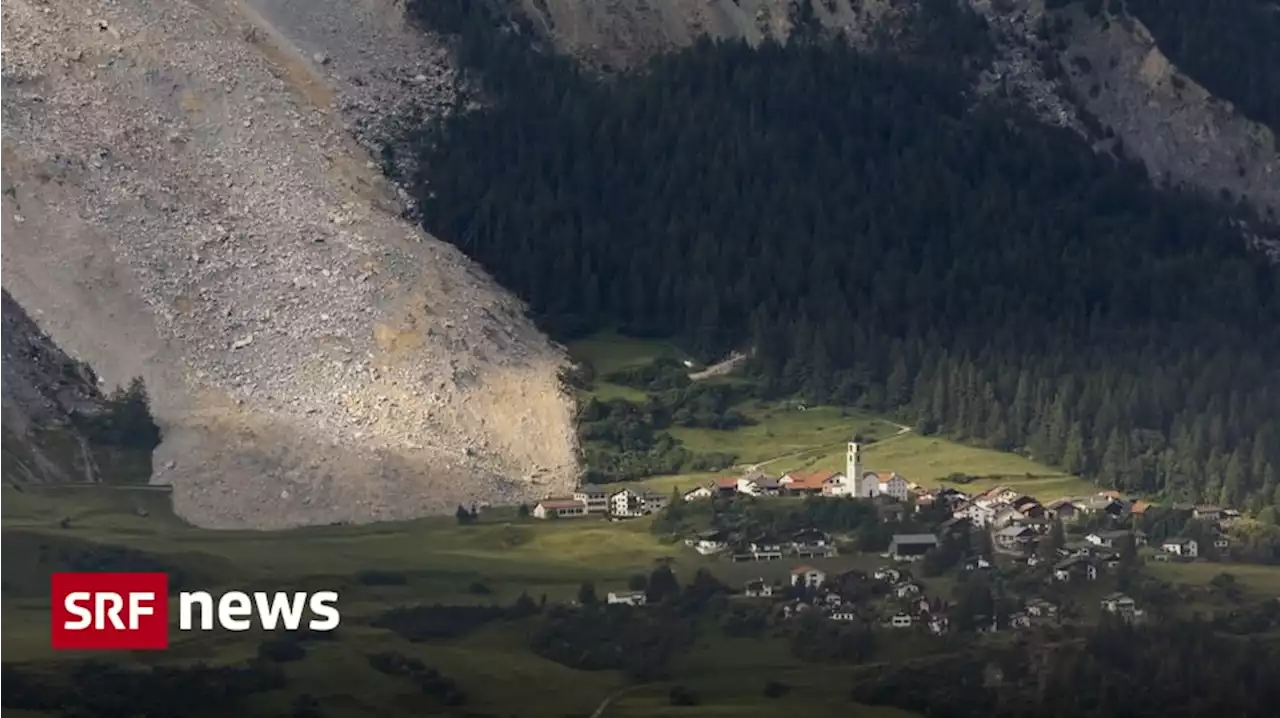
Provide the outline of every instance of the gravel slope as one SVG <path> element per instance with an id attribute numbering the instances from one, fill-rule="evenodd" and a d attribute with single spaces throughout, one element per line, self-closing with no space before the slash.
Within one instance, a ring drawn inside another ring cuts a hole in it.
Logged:
<path id="1" fill-rule="evenodd" d="M 430 108 L 449 99 L 449 73 L 441 51 L 393 21 L 398 9 L 391 3 L 348 1 L 124 0 L 105 2 L 10 0 L 4 3 L 3 284 L 66 351 L 89 362 L 110 384 L 144 376 L 166 438 L 156 454 L 156 482 L 172 482 L 177 511 L 199 525 L 224 528 L 273 528 L 305 524 L 402 518 L 451 508 L 459 502 L 511 500 L 567 489 L 578 474 L 571 402 L 557 378 L 567 359 L 524 318 L 522 305 L 454 249 L 401 220 L 399 201 L 351 135 L 389 102 L 414 101 Z"/>

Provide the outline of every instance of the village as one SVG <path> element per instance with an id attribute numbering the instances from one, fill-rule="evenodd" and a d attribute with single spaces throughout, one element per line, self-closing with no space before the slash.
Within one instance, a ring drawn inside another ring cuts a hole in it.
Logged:
<path id="1" fill-rule="evenodd" d="M 780 537 L 756 528 L 714 528 L 689 533 L 682 541 L 699 555 L 735 563 L 790 561 L 797 563 L 784 578 L 750 578 L 737 588 L 738 600 L 767 605 L 769 613 L 782 621 L 812 611 L 832 621 L 921 630 L 940 636 L 954 629 L 955 599 L 929 589 L 938 575 L 951 569 L 960 574 L 1016 577 L 1022 590 L 979 602 L 985 609 L 975 616 L 969 606 L 962 622 L 977 631 L 1011 630 L 1081 618 L 1072 593 L 1090 595 L 1097 607 L 1089 615 L 1108 614 L 1130 623 L 1151 619 L 1137 599 L 1121 591 L 1090 592 L 1089 585 L 1115 586 L 1122 563 L 1136 561 L 1139 552 L 1153 561 L 1196 561 L 1207 554 L 1201 539 L 1182 535 L 1165 536 L 1155 543 L 1138 526 L 1152 505 L 1108 490 L 1081 497 L 1066 497 L 1045 503 L 1006 486 L 971 494 L 951 487 L 923 487 L 897 474 L 862 471 L 860 444 L 848 443 L 845 471 L 789 472 L 775 477 L 759 471 L 716 480 L 670 496 L 640 489 L 583 485 L 570 497 L 541 501 L 530 512 L 538 519 L 606 516 L 619 521 L 664 511 L 674 500 L 692 505 L 724 505 L 761 498 L 846 500 L 865 506 L 888 531 L 887 548 L 874 554 L 882 561 L 875 569 L 824 570 L 805 562 L 839 557 L 851 538 L 810 525 Z M 1207 530 L 1212 552 L 1226 551 L 1230 544 L 1225 528 L 1240 513 L 1215 506 L 1174 506 Z M 646 604 L 645 591 L 609 591 L 608 603 L 635 606 Z"/>

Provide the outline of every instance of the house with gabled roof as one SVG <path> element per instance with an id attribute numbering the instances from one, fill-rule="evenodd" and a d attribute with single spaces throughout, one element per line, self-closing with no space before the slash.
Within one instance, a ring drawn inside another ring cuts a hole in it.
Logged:
<path id="1" fill-rule="evenodd" d="M 828 470 L 821 470 L 810 472 L 803 472 L 795 471 L 785 474 L 778 480 L 783 493 L 793 495 L 842 495 L 845 490 L 845 477 L 841 472 Z"/>
<path id="2" fill-rule="evenodd" d="M 703 485 L 686 492 L 682 496 L 685 501 L 693 501 L 709 499 L 713 497 L 716 493 L 716 489 L 713 489 L 712 486 Z"/>
<path id="3" fill-rule="evenodd" d="M 1195 539 L 1184 537 L 1175 537 L 1166 539 L 1162 544 L 1161 548 L 1164 552 L 1182 558 L 1188 558 L 1193 559 L 1198 557 L 1199 549 L 1198 543 Z"/>
<path id="4" fill-rule="evenodd" d="M 773 597 L 773 586 L 763 578 L 758 578 L 753 580 L 747 581 L 744 585 L 744 595 L 748 597 Z"/>
<path id="5" fill-rule="evenodd" d="M 587 515 L 587 503 L 568 497 L 563 498 L 551 498 L 542 500 L 535 505 L 531 513 L 536 519 L 568 518 L 581 517 Z"/>
<path id="6" fill-rule="evenodd" d="M 826 581 L 827 573 L 819 569 L 806 565 L 802 565 L 797 567 L 790 572 L 791 578 L 791 585 L 796 586 L 803 586 L 809 588 L 816 588 L 822 585 Z"/>
<path id="7" fill-rule="evenodd" d="M 930 549 L 936 547 L 939 543 L 937 537 L 933 534 L 895 534 L 892 538 L 888 552 L 897 559 L 909 559 L 921 556 Z"/>

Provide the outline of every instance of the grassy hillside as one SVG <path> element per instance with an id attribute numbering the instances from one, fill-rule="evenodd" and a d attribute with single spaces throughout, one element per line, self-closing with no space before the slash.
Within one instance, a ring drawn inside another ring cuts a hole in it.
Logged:
<path id="1" fill-rule="evenodd" d="M 856 436 L 865 444 L 864 468 L 874 471 L 894 471 L 922 485 L 953 485 L 968 491 L 979 491 L 999 485 L 1011 486 L 1043 500 L 1095 492 L 1097 486 L 1084 479 L 1016 454 L 971 446 L 935 436 L 921 436 L 897 422 L 859 410 L 808 405 L 795 401 L 763 401 L 748 399 L 734 406 L 756 423 L 727 430 L 698 427 L 671 427 L 665 432 L 694 454 L 724 453 L 736 457 L 734 469 L 720 472 L 693 472 L 647 478 L 637 483 L 658 491 L 692 487 L 717 477 L 754 466 L 776 473 L 797 470 L 845 470 L 846 441 Z M 686 356 L 668 342 L 627 337 L 614 333 L 600 333 L 569 345 L 573 357 L 591 363 L 597 377 L 587 394 L 600 399 L 618 398 L 644 403 L 647 393 L 632 387 L 609 383 L 601 378 L 614 372 L 641 367 L 663 357 L 682 359 Z M 711 382 L 748 382 L 738 375 L 707 380 Z M 960 473 L 973 479 L 960 485 L 946 479 Z"/>

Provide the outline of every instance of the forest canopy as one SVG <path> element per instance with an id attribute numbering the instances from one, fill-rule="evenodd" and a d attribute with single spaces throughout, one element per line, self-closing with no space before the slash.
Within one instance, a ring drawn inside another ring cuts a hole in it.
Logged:
<path id="1" fill-rule="evenodd" d="M 483 108 L 412 128 L 383 154 L 390 171 L 407 152 L 419 170 L 402 179 L 414 191 L 425 227 L 468 253 L 528 301 L 541 324 L 562 340 L 610 326 L 644 336 L 670 336 L 707 357 L 750 344 L 758 350 L 751 369 L 768 393 L 898 412 L 920 428 L 1031 456 L 1125 490 L 1259 508 L 1280 499 L 1280 352 L 1278 271 L 1248 251 L 1226 209 L 1207 198 L 1153 187 L 1141 165 L 1094 153 L 1083 138 L 1039 123 L 1012 104 L 973 98 L 964 62 L 862 54 L 840 41 L 811 37 L 787 45 L 701 42 L 609 81 L 592 79 L 567 60 L 536 50 L 487 4 L 454 1 L 410 4 L 425 23 L 456 36 L 459 57 L 483 91 Z M 933 22 L 929 42 L 940 47 L 981 48 L 981 44 L 947 37 Z M 982 31 L 980 22 L 946 25 L 967 36 Z"/>

